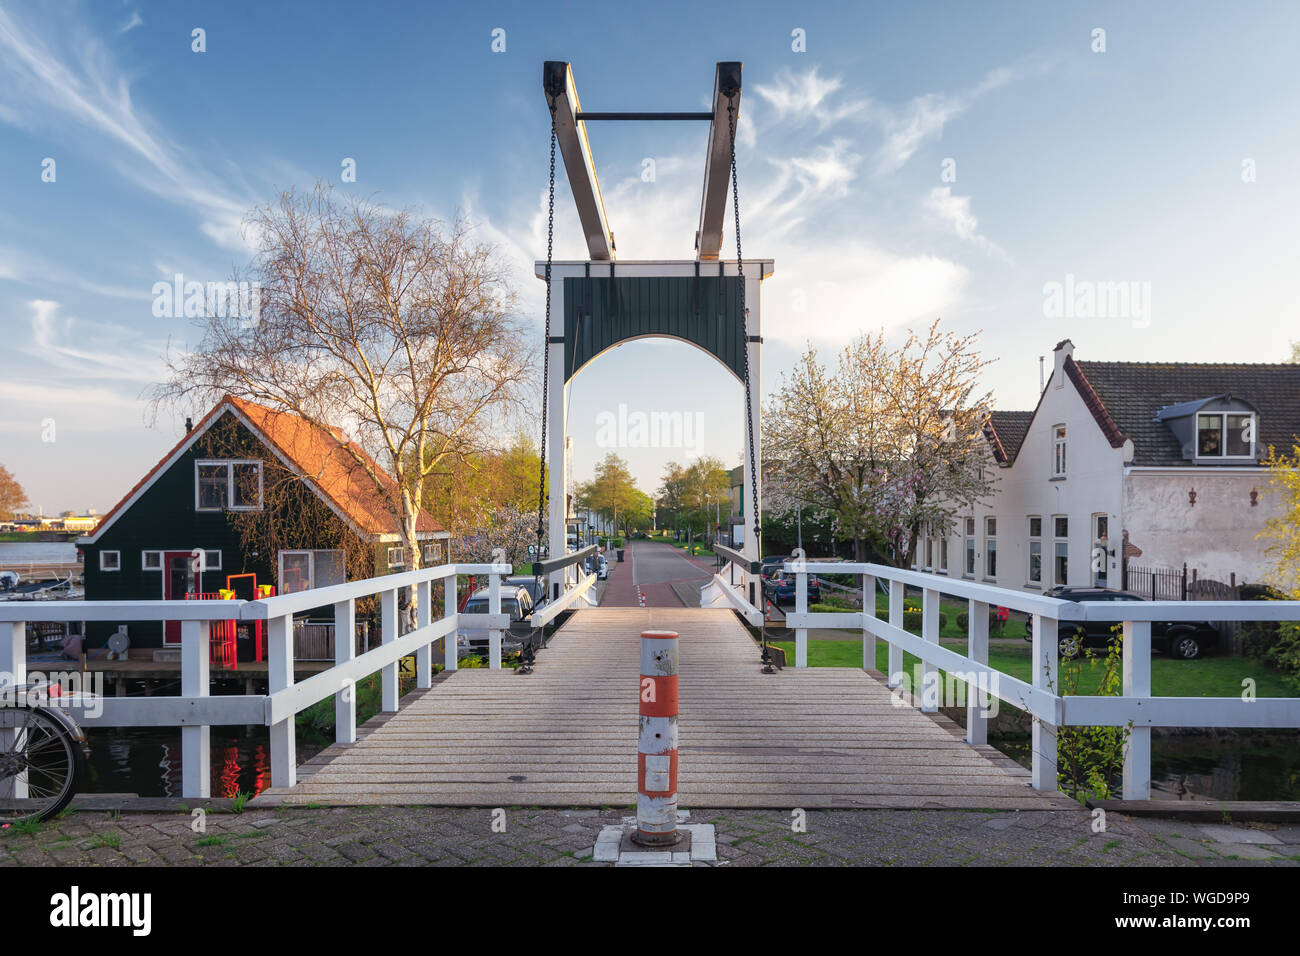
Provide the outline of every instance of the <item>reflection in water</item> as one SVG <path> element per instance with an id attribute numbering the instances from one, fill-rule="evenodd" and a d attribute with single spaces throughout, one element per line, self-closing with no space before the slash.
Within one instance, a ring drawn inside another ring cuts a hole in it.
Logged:
<path id="1" fill-rule="evenodd" d="M 1235 733 L 1178 735 L 1155 737 L 1152 742 L 1152 798 L 1164 800 L 1227 800 L 1300 801 L 1300 735 L 1274 731 L 1248 731 Z M 1028 737 L 991 737 L 994 747 L 1027 768 L 1030 764 L 1030 749 Z M 1112 782 L 1118 794 L 1120 780 Z"/>
<path id="2" fill-rule="evenodd" d="M 182 749 L 178 732 L 152 728 L 107 728 L 86 730 L 90 753 L 88 763 L 89 781 L 83 790 L 93 793 L 130 793 L 150 797 L 182 795 Z M 233 798 L 240 792 L 255 796 L 270 786 L 269 736 L 265 727 L 213 728 L 210 736 L 211 792 L 213 797 Z M 314 748 L 299 746 L 299 761 L 310 758 Z"/>

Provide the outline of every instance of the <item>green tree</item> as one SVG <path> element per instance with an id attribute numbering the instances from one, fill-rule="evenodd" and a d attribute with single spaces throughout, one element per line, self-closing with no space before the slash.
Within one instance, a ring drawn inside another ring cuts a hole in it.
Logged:
<path id="1" fill-rule="evenodd" d="M 645 496 L 636 489 L 635 482 L 626 462 L 614 452 L 609 452 L 596 468 L 595 477 L 590 481 L 579 485 L 575 491 L 575 506 L 593 510 L 603 518 L 612 522 L 615 527 L 621 527 L 622 516 L 639 507 L 638 495 Z"/>

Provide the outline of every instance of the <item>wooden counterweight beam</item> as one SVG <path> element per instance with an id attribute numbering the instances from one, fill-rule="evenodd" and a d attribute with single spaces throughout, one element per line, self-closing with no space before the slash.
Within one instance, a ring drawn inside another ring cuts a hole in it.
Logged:
<path id="1" fill-rule="evenodd" d="M 615 257 L 613 236 L 609 228 L 584 122 L 578 118 L 580 106 L 570 64 L 563 61 L 545 61 L 543 72 L 543 85 L 549 107 L 552 97 L 555 101 L 557 142 L 561 152 L 587 245 L 590 260 L 613 261 Z"/>
<path id="2" fill-rule="evenodd" d="M 726 210 L 726 198 L 730 180 L 731 158 L 731 145 L 728 115 L 729 96 L 733 94 L 737 123 L 739 114 L 742 63 L 738 61 L 717 62 L 713 100 L 713 118 L 710 129 L 699 225 L 696 237 L 696 251 L 698 260 L 717 260 L 720 256 L 723 224 Z"/>

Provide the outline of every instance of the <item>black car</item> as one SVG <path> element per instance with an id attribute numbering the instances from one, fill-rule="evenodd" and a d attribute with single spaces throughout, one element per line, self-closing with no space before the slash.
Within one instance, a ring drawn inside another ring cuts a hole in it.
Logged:
<path id="1" fill-rule="evenodd" d="M 781 565 L 772 565 L 770 570 L 762 569 L 763 594 L 778 608 L 787 603 L 794 604 L 796 597 L 796 574 L 782 570 Z M 820 601 L 820 581 L 815 575 L 808 574 L 807 597 L 810 604 Z"/>
<path id="2" fill-rule="evenodd" d="M 1220 638 L 1219 631 L 1211 622 L 1179 621 L 1175 622 L 1151 622 L 1151 647 L 1172 657 L 1189 660 L 1203 656 L 1205 652 L 1217 648 Z M 1078 656 L 1085 647 L 1105 649 L 1112 637 L 1118 634 L 1119 621 L 1089 621 L 1073 622 L 1063 617 L 1058 626 L 1058 646 L 1061 657 L 1070 658 Z M 1148 600 L 1140 595 L 1120 590 L 1094 587 L 1061 586 L 1045 592 L 1047 596 L 1075 602 L 1123 602 Z M 1025 640 L 1033 640 L 1028 634 Z"/>

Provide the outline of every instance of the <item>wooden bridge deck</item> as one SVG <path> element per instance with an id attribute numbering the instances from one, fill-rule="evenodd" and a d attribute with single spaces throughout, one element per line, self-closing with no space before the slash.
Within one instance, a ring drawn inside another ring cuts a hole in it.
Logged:
<path id="1" fill-rule="evenodd" d="M 298 787 L 264 792 L 259 802 L 490 806 L 627 806 L 635 803 L 640 631 L 649 628 L 677 630 L 680 635 L 679 805 L 690 807 L 806 807 L 1048 809 L 1065 798 L 1032 791 L 1027 773 L 990 748 L 971 748 L 952 723 L 894 705 L 882 681 L 857 669 L 820 668 L 761 674 L 754 642 L 729 610 L 593 608 L 576 612 L 541 655 L 534 675 L 476 669 L 439 674 L 431 689 L 406 696 L 399 712 L 366 724 L 353 745 L 334 745 L 299 768 Z"/>

